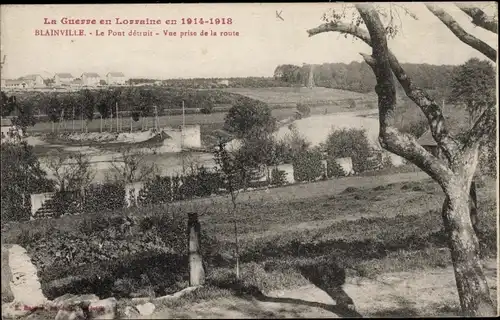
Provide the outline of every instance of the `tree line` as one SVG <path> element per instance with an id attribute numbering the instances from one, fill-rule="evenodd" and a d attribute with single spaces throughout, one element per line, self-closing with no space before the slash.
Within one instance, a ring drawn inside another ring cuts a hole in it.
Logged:
<path id="1" fill-rule="evenodd" d="M 76 92 L 53 93 L 30 92 L 8 96 L 5 92 L 1 92 L 0 110 L 2 117 L 9 116 L 22 117 L 27 120 L 22 123 L 27 126 L 34 125 L 38 114 L 46 115 L 46 120 L 53 122 L 70 119 L 77 119 L 92 120 L 97 112 L 104 118 L 116 118 L 117 105 L 119 112 L 126 111 L 137 121 L 141 117 L 145 117 L 154 115 L 156 105 L 159 116 L 165 114 L 164 110 L 181 108 L 183 103 L 185 108 L 206 109 L 210 112 L 215 106 L 232 104 L 241 96 L 217 90 L 203 91 L 192 89 L 169 88 L 159 87 L 120 87 L 111 89 L 95 90 L 84 89 Z"/>
<path id="2" fill-rule="evenodd" d="M 278 65 L 274 71 L 274 78 L 290 84 L 308 86 L 309 75 L 312 71 L 314 83 L 317 86 L 366 93 L 372 91 L 376 83 L 375 77 L 370 67 L 364 62 L 358 62 L 354 61 L 348 64 L 342 63 L 304 64 L 301 66 L 290 64 L 286 64 Z M 454 70 L 457 66 L 445 65 L 415 64 L 401 64 L 419 87 L 427 89 L 436 90 L 446 95 L 449 93 L 448 87 Z"/>

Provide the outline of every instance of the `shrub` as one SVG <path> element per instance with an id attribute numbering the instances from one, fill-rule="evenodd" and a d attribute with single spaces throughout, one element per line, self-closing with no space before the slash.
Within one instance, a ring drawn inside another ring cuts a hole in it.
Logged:
<path id="1" fill-rule="evenodd" d="M 202 114 L 211 114 L 212 112 L 212 110 L 208 108 L 201 108 L 200 111 Z"/>
<path id="2" fill-rule="evenodd" d="M 146 183 L 143 188 L 139 191 L 138 200 L 139 205 L 165 204 L 172 201 L 172 181 L 170 177 L 164 177 L 156 176 L 155 178 L 147 182 Z"/>
<path id="3" fill-rule="evenodd" d="M 344 170 L 335 160 L 336 159 L 328 159 L 327 162 L 327 171 L 328 177 L 339 177 L 346 176 L 347 174 Z"/>
<path id="4" fill-rule="evenodd" d="M 277 168 L 273 168 L 271 172 L 271 184 L 274 185 L 281 186 L 285 184 L 286 184 L 287 180 L 286 179 L 286 172 Z"/>
<path id="5" fill-rule="evenodd" d="M 352 128 L 352 129 L 333 130 L 328 136 L 325 147 L 329 157 L 333 159 L 338 158 L 349 157 L 352 159 L 354 171 L 361 172 L 369 170 L 371 165 L 368 160 L 374 155 L 365 130 Z"/>
<path id="6" fill-rule="evenodd" d="M 321 155 L 319 152 L 311 151 L 305 151 L 300 153 L 295 157 L 293 161 L 294 177 L 295 180 L 300 182 L 303 181 L 314 181 L 318 178 L 321 177 L 324 172 L 324 169 L 321 160 Z"/>
<path id="7" fill-rule="evenodd" d="M 56 192 L 56 193 L 52 199 L 53 210 L 55 217 L 59 217 L 65 214 L 74 214 L 81 213 L 82 207 L 81 205 L 83 200 L 79 192 L 65 191 Z"/>
<path id="8" fill-rule="evenodd" d="M 111 211 L 125 207 L 125 190 L 124 185 L 120 184 L 115 184 L 109 183 L 107 184 L 91 185 L 86 191 L 84 205 L 84 212 L 92 212 Z"/>
<path id="9" fill-rule="evenodd" d="M 356 101 L 353 99 L 349 99 L 348 102 L 348 107 L 351 108 L 351 109 L 356 107 Z"/>
<path id="10" fill-rule="evenodd" d="M 309 106 L 302 104 L 297 104 L 297 108 L 298 112 L 303 116 L 301 117 L 306 117 L 310 116 L 310 114 L 311 110 Z"/>

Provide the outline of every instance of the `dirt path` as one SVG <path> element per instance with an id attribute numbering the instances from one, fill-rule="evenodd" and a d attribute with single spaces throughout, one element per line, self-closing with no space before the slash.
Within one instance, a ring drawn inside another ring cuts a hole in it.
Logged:
<path id="1" fill-rule="evenodd" d="M 453 269 L 449 267 L 441 269 L 420 270 L 413 272 L 400 272 L 383 274 L 374 279 L 360 278 L 351 278 L 344 286 L 344 291 L 353 300 L 357 312 L 363 317 L 380 317 L 455 316 L 459 315 L 459 305 L 454 276 Z M 335 306 L 335 302 L 325 293 L 312 285 L 304 287 L 276 292 L 269 293 L 266 298 L 246 300 L 234 297 L 230 297 L 188 305 L 174 310 L 159 310 L 152 315 L 152 319 L 169 318 L 290 318 L 295 317 L 306 318 L 337 317 L 356 316 Z M 496 304 L 497 286 L 496 260 L 488 260 L 485 264 L 485 274 Z"/>

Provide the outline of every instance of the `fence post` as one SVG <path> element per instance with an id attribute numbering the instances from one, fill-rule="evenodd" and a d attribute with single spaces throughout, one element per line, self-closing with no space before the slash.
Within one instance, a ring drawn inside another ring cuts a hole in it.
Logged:
<path id="1" fill-rule="evenodd" d="M 189 278 L 190 286 L 196 286 L 203 285 L 205 281 L 205 272 L 202 261 L 202 256 L 200 250 L 200 225 L 197 213 L 188 213 L 188 244 L 189 264 L 189 268 L 190 276 Z"/>

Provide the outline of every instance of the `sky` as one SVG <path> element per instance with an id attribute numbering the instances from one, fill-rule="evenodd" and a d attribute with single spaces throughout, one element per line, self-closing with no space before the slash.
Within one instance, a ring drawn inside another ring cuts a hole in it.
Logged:
<path id="1" fill-rule="evenodd" d="M 83 72 L 96 72 L 102 75 L 112 71 L 121 71 L 129 78 L 142 77 L 164 79 L 170 78 L 272 76 L 277 64 L 287 64 L 320 63 L 362 61 L 359 52 L 370 53 L 371 49 L 364 43 L 330 32 L 308 37 L 306 30 L 320 25 L 322 15 L 330 9 L 341 10 L 344 5 L 334 3 L 220 4 L 138 4 L 78 5 L 4 5 L 0 6 L 1 24 L 1 55 L 7 55 L 2 71 L 2 79 L 10 79 L 29 74 L 40 74 L 45 77 L 61 72 L 68 72 L 78 77 Z M 403 10 L 397 8 L 396 24 L 401 29 L 396 38 L 389 41 L 389 46 L 401 62 L 437 64 L 461 64 L 471 57 L 486 58 L 482 54 L 462 43 L 421 3 L 405 3 L 405 7 L 417 16 L 418 21 L 405 14 Z M 438 4 L 450 13 L 464 29 L 494 47 L 498 48 L 497 35 L 472 25 L 468 16 L 451 3 Z M 114 22 L 116 18 L 125 19 L 162 19 L 163 25 L 99 25 L 99 19 L 110 19 Z M 48 29 L 83 29 L 86 37 L 47 36 L 35 36 L 35 31 Z M 230 25 L 181 25 L 181 18 L 196 18 L 200 19 L 231 18 L 234 22 Z M 161 34 L 153 37 L 107 36 L 108 31 L 150 31 Z M 239 36 L 196 36 L 180 37 L 180 32 L 199 32 L 203 31 L 239 32 Z M 63 17 L 82 19 L 97 19 L 97 25 L 65 25 L 60 22 Z M 488 13 L 495 10 L 495 3 L 479 3 Z M 56 19 L 57 25 L 44 24 L 44 18 Z M 177 36 L 163 36 L 163 30 L 176 31 Z M 178 25 L 166 25 L 164 20 L 175 20 Z M 105 32 L 106 36 L 96 36 L 96 31 Z M 277 18 L 276 12 L 280 12 L 282 19 Z"/>

